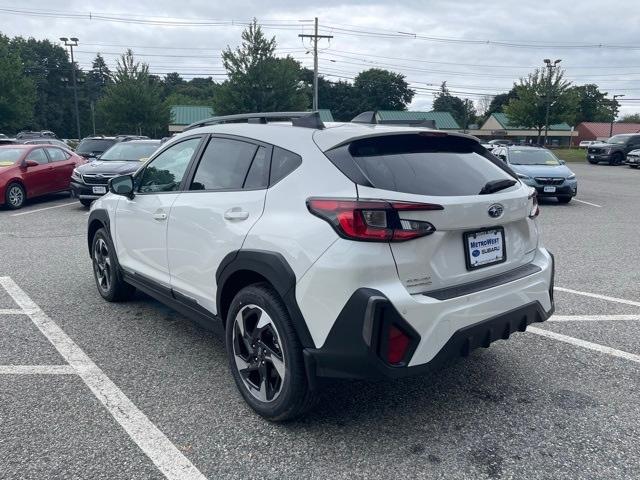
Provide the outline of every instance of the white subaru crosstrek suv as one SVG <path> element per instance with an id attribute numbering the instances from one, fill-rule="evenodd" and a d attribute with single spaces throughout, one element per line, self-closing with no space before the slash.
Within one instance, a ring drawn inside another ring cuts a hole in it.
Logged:
<path id="1" fill-rule="evenodd" d="M 301 414 L 310 406 L 320 380 L 326 378 L 392 378 L 420 373 L 525 329 L 529 323 L 545 321 L 553 312 L 553 258 L 539 240 L 537 197 L 505 164 L 491 155 L 472 136 L 414 127 L 375 125 L 375 114 L 362 114 L 350 123 L 323 124 L 317 112 L 221 116 L 193 126 L 161 147 L 136 173 L 111 179 L 110 193 L 93 203 L 88 222 L 88 241 L 98 292 L 108 301 L 125 300 L 137 288 L 210 327 L 217 322 L 224 327 L 230 368 L 240 393 L 252 408 L 270 420 L 285 420 Z"/>

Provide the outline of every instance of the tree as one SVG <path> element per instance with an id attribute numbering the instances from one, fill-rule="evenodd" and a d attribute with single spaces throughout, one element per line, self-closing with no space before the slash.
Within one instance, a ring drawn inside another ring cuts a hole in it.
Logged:
<path id="1" fill-rule="evenodd" d="M 31 80 L 25 76 L 20 56 L 10 48 L 9 39 L 0 34 L 0 132 L 12 133 L 27 126 L 31 119 L 36 98 L 35 86 Z"/>
<path id="2" fill-rule="evenodd" d="M 161 100 L 161 86 L 149 76 L 148 64 L 136 62 L 132 51 L 129 50 L 119 59 L 112 83 L 107 87 L 104 97 L 99 100 L 97 107 L 99 116 L 109 130 L 113 133 L 127 133 L 144 134 L 156 136 L 165 130 L 169 122 L 169 109 Z"/>
<path id="3" fill-rule="evenodd" d="M 619 121 L 619 123 L 640 123 L 640 113 L 636 113 L 634 114 L 628 114 L 623 116 Z"/>
<path id="4" fill-rule="evenodd" d="M 163 93 L 163 98 L 167 98 L 169 96 L 173 94 L 185 83 L 179 73 L 175 72 L 170 72 L 172 73 L 168 73 L 162 81 Z"/>
<path id="5" fill-rule="evenodd" d="M 98 53 L 92 63 L 92 68 L 86 75 L 86 81 L 89 99 L 94 102 L 103 96 L 106 89 L 112 82 L 111 76 L 112 76 L 111 72 L 102 56 Z"/>
<path id="6" fill-rule="evenodd" d="M 414 97 L 415 93 L 409 86 L 405 80 L 405 76 L 401 74 L 381 69 L 373 68 L 362 72 L 355 77 L 354 84 L 361 107 L 361 111 L 378 110 L 406 110 L 408 105 Z"/>
<path id="7" fill-rule="evenodd" d="M 63 137 L 75 137 L 76 133 L 75 122 L 75 116 L 72 87 L 72 68 L 75 68 L 79 87 L 79 95 L 82 94 L 81 87 L 85 78 L 83 72 L 76 65 L 72 67 L 65 49 L 46 40 L 25 39 L 20 37 L 14 37 L 11 41 L 10 49 L 21 57 L 25 75 L 34 83 L 36 90 L 36 98 L 32 120 L 27 127 L 35 130 L 46 129 L 51 130 Z M 88 104 L 79 98 L 81 106 L 81 130 L 86 131 L 89 119 Z"/>
<path id="8" fill-rule="evenodd" d="M 242 45 L 233 52 L 229 46 L 222 54 L 223 64 L 227 72 L 228 80 L 219 86 L 213 104 L 216 114 L 226 114 L 252 112 L 263 112 L 283 110 L 304 110 L 308 102 L 307 92 L 300 80 L 301 74 L 301 64 L 289 56 L 279 58 L 275 57 L 276 42 L 274 37 L 267 39 L 264 35 L 261 28 L 255 20 L 242 32 Z"/>
<path id="9" fill-rule="evenodd" d="M 465 129 L 468 128 L 469 124 L 475 122 L 476 113 L 472 101 L 467 99 L 464 100 L 456 96 L 453 96 L 448 89 L 445 82 L 441 83 L 440 91 L 434 94 L 433 111 L 449 112 L 460 126 Z"/>
<path id="10" fill-rule="evenodd" d="M 606 98 L 607 93 L 600 92 L 597 85 L 593 84 L 586 84 L 588 85 L 574 86 L 569 89 L 574 92 L 578 99 L 577 110 L 575 120 L 575 124 L 587 121 L 596 122 L 607 122 L 611 121 L 612 111 L 617 110 L 618 102 L 610 99 Z"/>
<path id="11" fill-rule="evenodd" d="M 574 123 L 578 104 L 578 98 L 574 91 L 570 90 L 571 82 L 564 80 L 564 72 L 557 67 L 547 72 L 543 69 L 537 69 L 525 78 L 521 78 L 519 84 L 515 86 L 517 98 L 512 98 L 504 108 L 511 124 L 525 128 L 533 128 L 537 130 L 537 142 L 540 143 L 540 138 L 546 124 L 548 106 L 548 121 L 550 125 L 565 121 L 570 124 Z"/>
<path id="12" fill-rule="evenodd" d="M 517 98 L 516 87 L 514 86 L 509 92 L 500 94 L 494 96 L 485 115 L 488 117 L 490 114 L 504 111 L 504 106 L 512 99 Z"/>

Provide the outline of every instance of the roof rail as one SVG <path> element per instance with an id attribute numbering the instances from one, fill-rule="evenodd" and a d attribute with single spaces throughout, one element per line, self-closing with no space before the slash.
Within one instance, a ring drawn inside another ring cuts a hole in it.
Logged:
<path id="1" fill-rule="evenodd" d="M 358 115 L 351 120 L 351 123 L 368 124 L 398 125 L 406 125 L 418 127 L 423 127 L 436 129 L 436 125 L 434 120 L 410 119 L 403 120 L 399 119 L 395 120 L 382 120 L 378 119 L 377 111 L 367 111 Z"/>
<path id="2" fill-rule="evenodd" d="M 320 117 L 319 111 L 306 112 L 276 112 L 254 113 L 239 114 L 223 116 L 213 117 L 188 125 L 183 131 L 204 126 L 228 123 L 240 123 L 244 121 L 248 123 L 267 124 L 269 120 L 291 120 L 293 126 L 306 127 L 306 128 L 323 129 L 324 125 Z"/>

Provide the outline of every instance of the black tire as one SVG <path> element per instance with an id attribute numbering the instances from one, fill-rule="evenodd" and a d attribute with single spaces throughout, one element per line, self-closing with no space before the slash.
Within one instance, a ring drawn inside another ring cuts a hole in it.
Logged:
<path id="1" fill-rule="evenodd" d="M 621 165 L 624 161 L 624 156 L 621 152 L 616 152 L 611 156 L 610 161 L 610 165 Z"/>
<path id="2" fill-rule="evenodd" d="M 570 202 L 572 199 L 572 197 L 570 196 L 559 196 L 561 197 L 557 197 L 558 202 L 562 204 L 566 204 Z"/>
<path id="3" fill-rule="evenodd" d="M 638 167 L 638 165 L 630 164 L 629 167 L 633 169 L 637 169 Z"/>
<path id="4" fill-rule="evenodd" d="M 259 283 L 244 288 L 233 299 L 227 316 L 225 336 L 230 368 L 238 389 L 246 402 L 259 414 L 270 421 L 283 421 L 295 418 L 303 414 L 313 405 L 314 395 L 309 386 L 302 355 L 302 349 L 288 312 L 282 300 L 268 283 Z M 280 359 L 280 364 L 285 379 L 280 378 L 273 358 Z M 260 329 L 259 323 L 265 312 L 270 322 Z M 237 321 L 241 321 L 246 334 L 243 336 Z M 265 400 L 258 399 L 262 391 Z M 249 385 L 260 385 L 260 389 Z M 269 400 L 269 392 L 273 396 Z"/>
<path id="5" fill-rule="evenodd" d="M 86 199 L 79 199 L 79 202 L 85 207 L 90 207 L 92 203 L 92 200 Z"/>
<path id="6" fill-rule="evenodd" d="M 591 164 L 595 165 L 599 163 L 597 160 L 593 160 L 589 159 L 588 162 Z"/>
<path id="7" fill-rule="evenodd" d="M 5 205 L 10 209 L 18 209 L 22 207 L 26 199 L 26 193 L 24 187 L 20 183 L 14 182 L 7 186 L 5 193 Z"/>
<path id="8" fill-rule="evenodd" d="M 99 293 L 106 300 L 110 302 L 115 302 L 124 301 L 130 299 L 135 292 L 135 288 L 123 280 L 122 276 L 115 252 L 115 249 L 108 234 L 104 228 L 99 228 L 92 239 L 92 246 L 91 253 L 94 276 Z"/>

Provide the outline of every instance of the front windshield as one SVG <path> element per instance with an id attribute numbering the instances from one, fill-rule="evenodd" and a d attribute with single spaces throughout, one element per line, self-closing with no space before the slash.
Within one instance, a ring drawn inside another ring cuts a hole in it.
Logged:
<path id="1" fill-rule="evenodd" d="M 114 140 L 100 139 L 83 139 L 79 145 L 75 152 L 81 155 L 97 153 L 102 153 L 114 144 Z"/>
<path id="2" fill-rule="evenodd" d="M 158 147 L 160 143 L 137 143 L 123 142 L 115 145 L 105 152 L 100 158 L 100 160 L 109 161 L 138 161 L 149 158 Z"/>
<path id="3" fill-rule="evenodd" d="M 24 152 L 24 149 L 20 148 L 2 148 L 0 151 L 0 167 L 4 167 L 13 165 L 17 161 L 18 161 Z"/>
<path id="4" fill-rule="evenodd" d="M 629 139 L 630 135 L 616 135 L 607 140 L 607 143 L 614 144 L 624 144 Z"/>
<path id="5" fill-rule="evenodd" d="M 560 163 L 557 157 L 551 151 L 540 149 L 541 150 L 531 149 L 511 149 L 509 152 L 509 163 L 516 165 L 559 165 Z"/>

